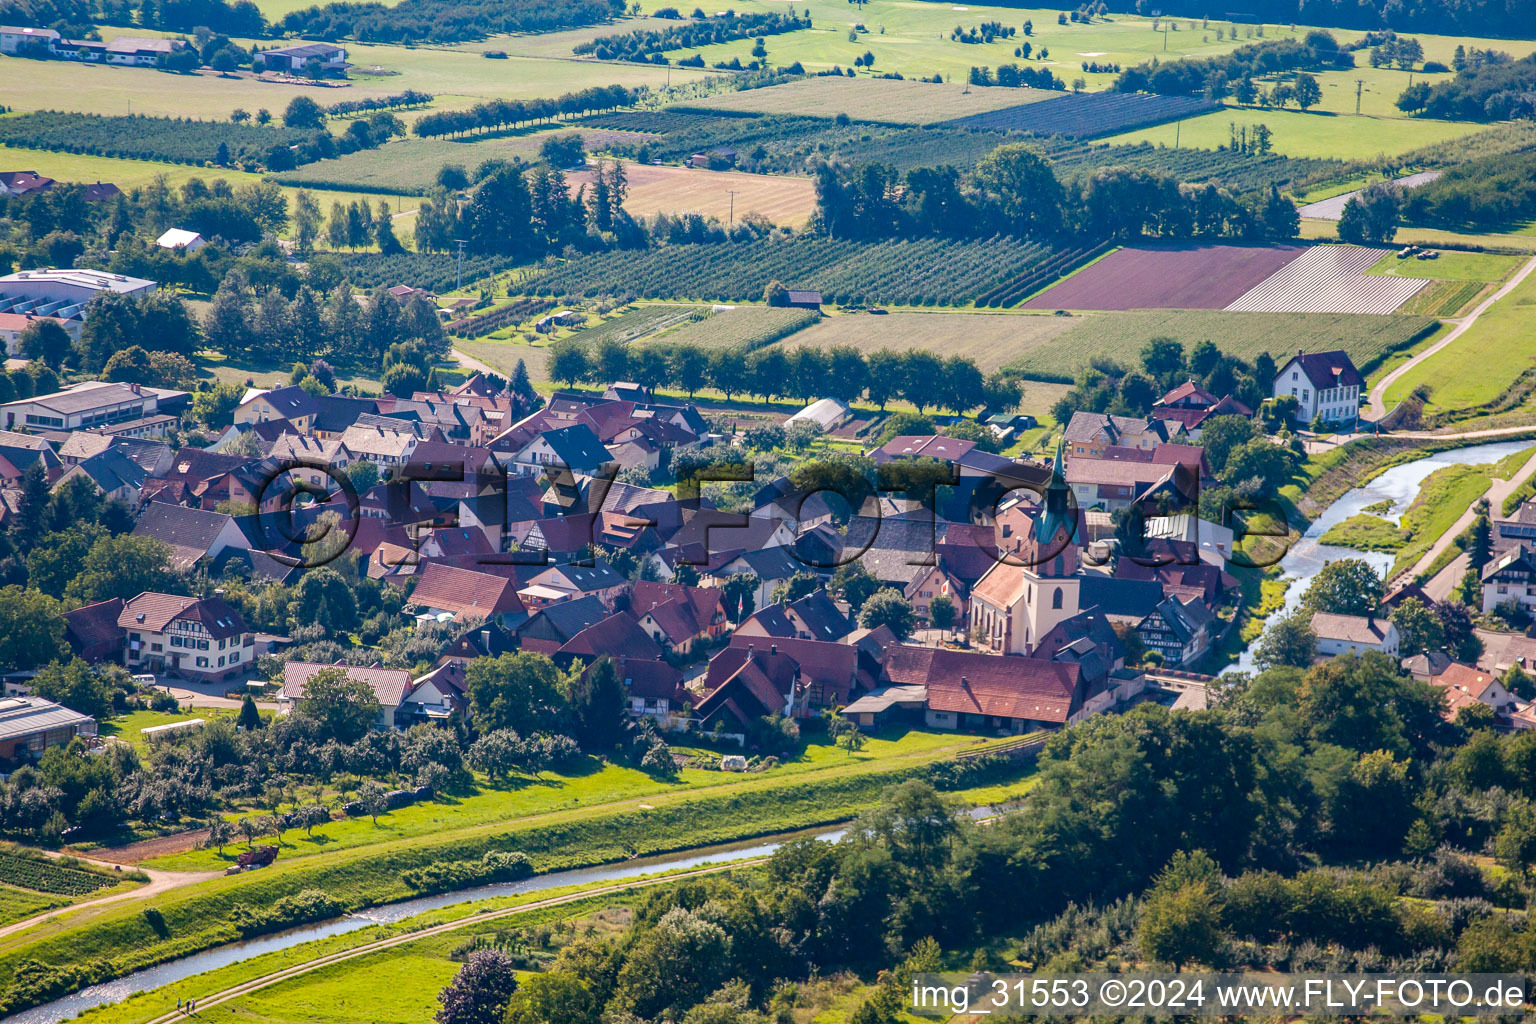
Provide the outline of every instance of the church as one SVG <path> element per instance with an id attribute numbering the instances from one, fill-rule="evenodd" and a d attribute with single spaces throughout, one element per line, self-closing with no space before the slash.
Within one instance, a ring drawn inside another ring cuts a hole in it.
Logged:
<path id="1" fill-rule="evenodd" d="M 1077 512 L 1070 505 L 1060 443 L 1058 445 L 1042 511 L 1037 515 L 1015 554 L 1003 554 L 977 583 L 970 598 L 971 630 L 981 648 L 1002 654 L 1031 655 L 1058 624 L 1079 614 L 1081 589 Z"/>

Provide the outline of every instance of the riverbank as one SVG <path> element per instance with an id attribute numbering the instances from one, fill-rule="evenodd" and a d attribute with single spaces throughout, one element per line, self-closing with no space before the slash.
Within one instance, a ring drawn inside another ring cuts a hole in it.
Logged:
<path id="1" fill-rule="evenodd" d="M 321 889 L 352 911 L 411 898 L 417 894 L 400 878 L 406 870 L 446 860 L 476 859 L 486 852 L 515 850 L 527 856 L 540 874 L 697 848 L 772 833 L 845 821 L 875 805 L 884 787 L 909 778 L 928 778 L 944 789 L 963 793 L 966 787 L 982 788 L 995 797 L 999 784 L 1019 786 L 1031 771 L 1025 764 L 988 765 L 935 759 L 919 763 L 858 765 L 830 777 L 752 780 L 737 787 L 674 795 L 674 800 L 568 812 L 558 820 L 502 823 L 427 840 L 417 837 L 298 859 L 255 872 L 221 878 L 167 893 L 156 901 L 153 915 L 135 905 L 107 908 L 87 916 L 47 922 L 0 944 L 0 977 L 6 985 L 0 1011 L 11 1013 L 89 985 L 239 940 L 231 915 L 238 903 L 264 907 L 306 889 Z"/>
<path id="2" fill-rule="evenodd" d="M 1325 533 L 1371 506 L 1406 510 L 1418 494 L 1423 481 L 1437 470 L 1449 466 L 1497 463 L 1531 446 L 1528 437 L 1523 439 L 1459 446 L 1436 443 L 1436 451 L 1408 447 L 1401 442 L 1372 446 L 1368 438 L 1317 458 L 1309 478 L 1319 483 L 1303 492 L 1302 485 L 1291 485 L 1290 502 L 1300 510 L 1304 502 L 1312 515 L 1299 518 L 1305 525 L 1279 563 L 1278 581 L 1287 586 L 1283 601 L 1262 620 L 1256 619 L 1255 639 L 1273 617 L 1288 614 L 1297 608 L 1313 577 L 1327 562 L 1343 558 L 1362 558 L 1385 577 L 1389 575 L 1395 557 L 1390 553 L 1358 550 L 1324 543 Z M 1252 644 L 1227 671 L 1253 671 Z M 1349 486 L 1343 486 L 1344 475 L 1353 472 L 1359 474 Z M 1366 450 L 1355 454 L 1347 451 L 1356 445 L 1366 445 Z M 1326 484 L 1327 492 L 1313 493 Z"/>

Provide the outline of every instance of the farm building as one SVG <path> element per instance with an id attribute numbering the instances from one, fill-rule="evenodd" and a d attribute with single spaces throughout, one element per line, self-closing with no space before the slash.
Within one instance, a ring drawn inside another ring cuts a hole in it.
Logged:
<path id="1" fill-rule="evenodd" d="M 107 63 L 134 66 L 155 66 L 159 59 L 185 47 L 187 43 L 182 40 L 163 38 L 150 38 L 131 36 L 118 36 L 111 40 L 105 47 L 105 59 Z"/>
<path id="2" fill-rule="evenodd" d="M 255 54 L 253 60 L 260 70 L 291 72 L 302 72 L 310 59 L 317 60 L 324 71 L 344 70 L 348 65 L 346 49 L 333 44 L 313 43 L 272 49 Z"/>
<path id="3" fill-rule="evenodd" d="M 97 725 L 93 718 L 41 698 L 28 696 L 0 699 L 0 762 L 35 760 L 49 747 L 65 745 L 77 736 L 97 736 Z"/>
<path id="4" fill-rule="evenodd" d="M 565 326 L 579 324 L 585 322 L 585 315 L 579 312 L 565 309 L 552 312 L 541 317 L 535 322 L 535 331 L 542 333 L 547 333 L 561 326 Z"/>
<path id="5" fill-rule="evenodd" d="M 38 48 L 51 49 L 60 38 L 60 33 L 51 29 L 28 27 L 0 26 L 0 53 L 11 54 L 24 53 L 28 50 Z"/>
<path id="6" fill-rule="evenodd" d="M 188 720 L 147 727 L 140 730 L 141 737 L 145 740 L 151 742 L 160 740 L 173 739 L 181 735 L 202 729 L 206 724 L 206 720 L 202 718 L 194 718 Z"/>
<path id="7" fill-rule="evenodd" d="M 693 168 L 708 169 L 721 169 L 735 166 L 737 155 L 735 148 L 720 146 L 706 151 L 693 154 L 689 160 L 689 166 Z"/>
<path id="8" fill-rule="evenodd" d="M 157 239 L 157 245 L 162 248 L 187 252 L 194 252 L 206 245 L 207 241 L 200 233 L 184 229 L 170 228 Z"/>
<path id="9" fill-rule="evenodd" d="M 819 290 L 804 290 L 788 289 L 787 294 L 787 306 L 791 308 L 797 308 L 815 310 L 819 310 L 822 304 L 822 296 Z"/>
<path id="10" fill-rule="evenodd" d="M 840 400 L 832 398 L 822 398 L 808 405 L 791 416 L 786 420 L 786 425 L 798 422 L 806 422 L 813 423 L 824 432 L 832 430 L 848 416 L 850 409 L 848 404 Z"/>

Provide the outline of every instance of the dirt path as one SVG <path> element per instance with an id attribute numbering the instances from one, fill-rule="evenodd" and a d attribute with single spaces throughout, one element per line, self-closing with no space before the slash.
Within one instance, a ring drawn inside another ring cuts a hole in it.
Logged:
<path id="1" fill-rule="evenodd" d="M 1436 559 L 1472 524 L 1476 514 L 1475 501 L 1435 542 L 1431 547 L 1412 567 L 1401 574 L 1400 579 L 1416 577 L 1419 573 L 1427 571 Z M 1494 479 L 1483 495 L 1493 514 L 1499 514 L 1503 501 L 1536 471 L 1536 455 L 1532 455 L 1508 480 Z M 1437 580 L 1448 570 L 1443 570 L 1435 576 Z M 1445 593 L 1449 594 L 1450 586 L 1443 586 Z"/>
<path id="2" fill-rule="evenodd" d="M 148 898 L 173 889 L 219 877 L 224 872 L 174 872 L 137 868 L 149 877 L 149 882 L 134 889 L 53 909 L 13 923 L 0 927 L 0 937 L 24 930 L 47 920 L 84 909 L 118 902 Z M 120 870 L 121 864 L 72 853 L 64 854 L 47 851 L 39 851 L 52 858 L 57 859 L 66 855 L 108 870 Z"/>
<path id="3" fill-rule="evenodd" d="M 504 374 L 481 361 L 454 347 L 451 351 L 451 355 L 464 367 L 473 372 L 500 377 Z"/>
<path id="4" fill-rule="evenodd" d="M 723 871 L 757 866 L 767 862 L 766 856 L 680 872 L 656 878 L 634 880 L 535 901 L 517 906 L 479 912 L 454 921 L 393 936 L 323 956 L 278 970 L 210 994 L 195 996 L 199 1010 L 220 1005 L 259 990 L 319 969 L 425 938 L 504 918 L 537 911 L 599 896 L 610 895 Z M 170 1024 L 188 1019 L 181 1011 L 170 1010 L 151 1020 L 148 1024 Z"/>
<path id="5" fill-rule="evenodd" d="M 1456 325 L 1445 337 L 1398 367 L 1384 377 L 1370 390 L 1367 403 L 1361 410 L 1361 416 L 1374 421 L 1379 420 L 1389 412 L 1384 406 L 1386 392 L 1393 384 L 1412 368 L 1442 350 L 1466 332 L 1489 307 L 1508 294 L 1536 269 L 1536 256 L 1524 263 L 1508 281 L 1480 304 L 1468 315 L 1458 320 L 1449 321 Z M 1478 434 L 1470 434 L 1466 436 L 1490 436 Z"/>

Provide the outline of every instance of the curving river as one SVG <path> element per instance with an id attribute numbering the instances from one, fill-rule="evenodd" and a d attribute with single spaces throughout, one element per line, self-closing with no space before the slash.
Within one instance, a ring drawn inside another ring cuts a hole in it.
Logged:
<path id="1" fill-rule="evenodd" d="M 88 1009 L 121 1001 L 134 994 L 160 988 L 212 970 L 275 951 L 380 924 L 391 924 L 422 913 L 468 902 L 523 893 L 547 891 L 567 886 L 618 882 L 657 872 L 766 857 L 789 840 L 808 837 L 835 842 L 847 829 L 837 828 L 784 834 L 771 841 L 751 841 L 707 847 L 688 852 L 627 861 L 623 863 L 549 873 L 514 882 L 499 883 L 376 906 L 341 917 L 211 949 L 145 969 L 83 989 L 58 999 L 5 1017 L 5 1024 L 56 1024 L 76 1017 Z M 988 809 L 976 808 L 971 813 L 978 816 Z"/>
<path id="2" fill-rule="evenodd" d="M 1532 447 L 1530 439 L 1483 444 L 1443 451 L 1388 469 L 1368 483 L 1345 493 L 1323 512 L 1289 550 L 1280 563 L 1283 580 L 1289 583 L 1282 608 L 1271 615 L 1283 616 L 1295 611 L 1312 579 L 1328 562 L 1344 558 L 1364 559 L 1383 575 L 1389 570 L 1395 558 L 1392 553 L 1366 552 L 1342 546 L 1321 544 L 1318 539 L 1333 526 L 1380 502 L 1391 501 L 1391 508 L 1382 517 L 1397 522 L 1416 496 L 1425 479 L 1436 470 L 1450 465 L 1471 465 L 1496 462 L 1506 456 Z M 1252 650 L 1250 646 L 1226 672 L 1253 671 Z"/>

